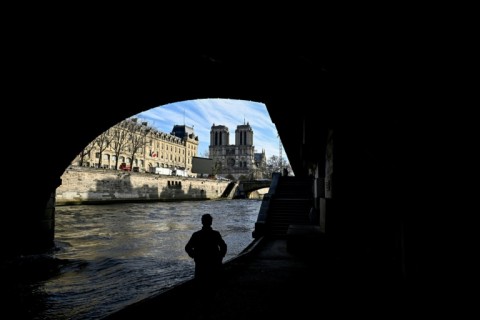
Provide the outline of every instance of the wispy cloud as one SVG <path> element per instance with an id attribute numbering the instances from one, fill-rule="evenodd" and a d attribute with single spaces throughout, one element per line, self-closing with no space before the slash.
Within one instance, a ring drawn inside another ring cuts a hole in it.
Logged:
<path id="1" fill-rule="evenodd" d="M 174 125 L 183 124 L 194 127 L 195 134 L 199 136 L 199 156 L 204 156 L 208 149 L 210 142 L 210 132 L 212 125 L 225 125 L 230 130 L 230 144 L 234 144 L 236 126 L 246 123 L 249 123 L 253 130 L 254 134 L 254 142 L 256 153 L 265 150 L 267 158 L 279 155 L 279 141 L 276 128 L 272 122 L 266 108 L 265 104 L 253 101 L 226 99 L 199 99 L 173 103 L 157 107 L 143 112 L 135 116 L 147 122 L 158 130 L 163 132 L 170 133 Z M 282 148 L 282 157 L 286 158 L 285 152 Z"/>

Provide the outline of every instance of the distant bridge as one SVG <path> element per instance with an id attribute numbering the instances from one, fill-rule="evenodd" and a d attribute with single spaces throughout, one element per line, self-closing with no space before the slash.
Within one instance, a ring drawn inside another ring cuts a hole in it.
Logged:
<path id="1" fill-rule="evenodd" d="M 254 191 L 257 190 L 264 188 L 269 188 L 271 184 L 271 180 L 267 179 L 264 179 L 260 180 L 247 180 L 239 181 L 238 184 L 236 191 L 234 195 L 234 198 L 248 198 L 249 194 Z"/>

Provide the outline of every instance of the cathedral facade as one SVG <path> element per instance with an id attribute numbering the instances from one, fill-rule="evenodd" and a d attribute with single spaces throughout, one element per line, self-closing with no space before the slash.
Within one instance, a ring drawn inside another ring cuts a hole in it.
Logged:
<path id="1" fill-rule="evenodd" d="M 263 169 L 266 164 L 266 158 L 264 149 L 261 153 L 255 153 L 255 148 L 253 142 L 253 131 L 249 123 L 238 125 L 235 131 L 235 144 L 230 144 L 229 130 L 226 126 L 213 124 L 211 128 L 210 134 L 209 157 L 213 159 L 215 174 L 222 176 L 231 176 L 237 179 L 242 177 L 250 179 L 262 178 Z"/>

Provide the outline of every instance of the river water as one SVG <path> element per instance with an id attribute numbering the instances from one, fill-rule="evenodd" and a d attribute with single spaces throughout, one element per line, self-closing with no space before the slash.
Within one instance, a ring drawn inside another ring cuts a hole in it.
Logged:
<path id="1" fill-rule="evenodd" d="M 213 217 L 213 228 L 219 230 L 228 245 L 228 252 L 224 261 L 228 261 L 237 255 L 253 241 L 252 233 L 261 204 L 261 200 L 239 200 L 168 202 L 123 204 L 92 206 L 62 206 L 56 208 L 55 244 L 56 248 L 49 255 L 57 261 L 61 261 L 51 276 L 37 280 L 23 281 L 20 293 L 24 309 L 17 313 L 31 319 L 74 320 L 99 319 L 128 305 L 152 295 L 167 290 L 173 286 L 193 277 L 194 264 L 184 251 L 184 246 L 193 232 L 201 228 L 200 216 L 209 212 Z"/>

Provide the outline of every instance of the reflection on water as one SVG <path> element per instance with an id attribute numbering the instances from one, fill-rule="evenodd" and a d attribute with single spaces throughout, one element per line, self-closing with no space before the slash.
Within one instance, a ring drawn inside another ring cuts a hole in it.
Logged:
<path id="1" fill-rule="evenodd" d="M 253 240 L 251 235 L 262 201 L 254 200 L 223 200 L 219 201 L 106 205 L 98 206 L 69 206 L 56 208 L 56 219 L 55 252 L 41 257 L 26 257 L 22 259 L 36 259 L 42 263 L 41 267 L 26 269 L 23 275 L 37 275 L 12 281 L 12 290 L 16 296 L 16 300 L 23 308 L 16 314 L 27 316 L 31 319 L 99 319 L 127 305 L 162 291 L 193 277 L 194 264 L 184 251 L 184 247 L 192 233 L 201 227 L 200 216 L 207 212 L 213 215 L 213 227 L 221 232 L 228 246 L 228 252 L 225 260 L 229 260 L 238 254 Z M 38 270 L 47 270 L 43 276 L 38 274 Z"/>

